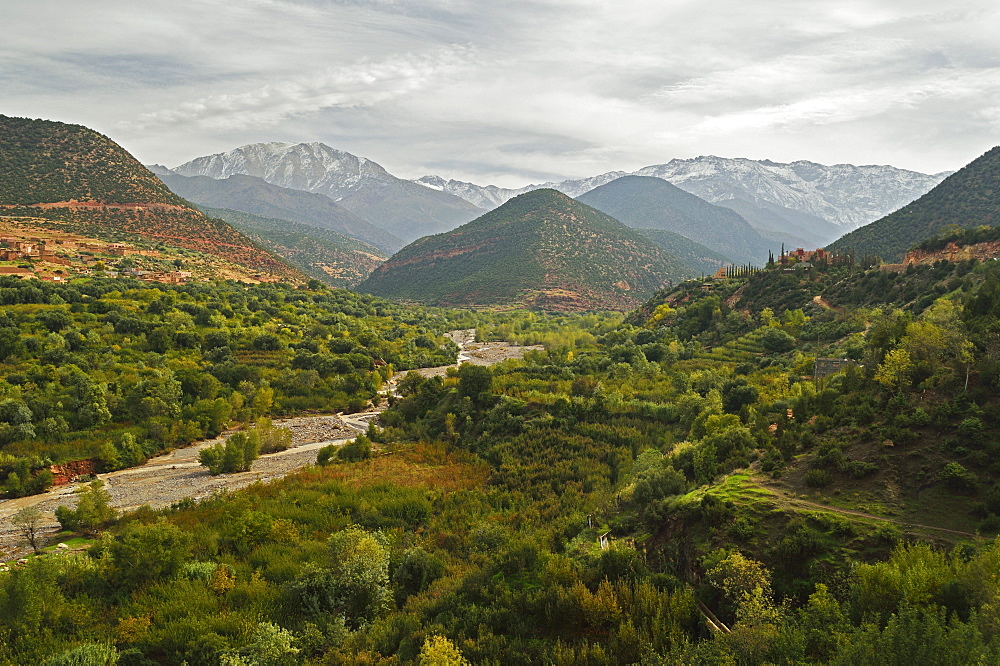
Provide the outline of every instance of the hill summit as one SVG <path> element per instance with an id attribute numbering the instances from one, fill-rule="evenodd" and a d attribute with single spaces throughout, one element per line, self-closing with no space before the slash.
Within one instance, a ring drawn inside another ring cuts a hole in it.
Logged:
<path id="1" fill-rule="evenodd" d="M 658 248 L 655 244 L 615 219 L 554 190 L 544 189 L 522 194 L 494 210 L 454 230 L 414 241 L 381 266 L 357 289 L 382 296 L 444 306 L 523 306 L 549 310 L 631 309 L 669 281 L 691 276 L 691 269 Z"/>
<path id="2" fill-rule="evenodd" d="M 843 236 L 829 246 L 830 250 L 840 252 L 855 252 L 856 256 L 877 255 L 887 261 L 899 261 L 911 247 L 944 231 L 951 226 L 970 228 L 982 225 L 997 225 L 1000 219 L 1000 147 L 993 148 L 952 175 L 915 201 L 884 217 Z"/>
<path id="3" fill-rule="evenodd" d="M 209 218 L 178 196 L 123 148 L 107 137 L 86 127 L 52 121 L 0 116 L 0 208 L 6 216 L 43 219 L 53 226 L 103 239 L 121 239 L 130 235 L 177 247 L 206 252 L 255 270 L 261 270 L 282 277 L 302 277 L 299 273 L 259 247 L 250 239 L 223 221 Z"/>

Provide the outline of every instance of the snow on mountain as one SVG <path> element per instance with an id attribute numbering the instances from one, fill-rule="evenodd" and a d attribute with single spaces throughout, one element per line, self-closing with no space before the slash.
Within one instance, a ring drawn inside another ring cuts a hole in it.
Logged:
<path id="1" fill-rule="evenodd" d="M 187 176 L 203 175 L 220 180 L 238 174 L 257 176 L 277 186 L 326 194 L 336 201 L 356 192 L 366 185 L 392 183 L 399 180 L 373 161 L 318 143 L 298 143 L 271 142 L 245 145 L 227 152 L 197 158 L 172 169 L 176 173 Z"/>
<path id="2" fill-rule="evenodd" d="M 950 173 L 924 174 L 888 166 L 858 166 L 847 164 L 828 166 L 806 161 L 798 161 L 788 164 L 739 158 L 722 158 L 714 156 L 703 156 L 691 159 L 676 159 L 664 164 L 648 166 L 631 173 L 615 171 L 589 178 L 508 189 L 443 179 L 437 176 L 426 176 L 416 181 L 425 186 L 454 194 L 482 208 L 490 209 L 524 192 L 545 187 L 555 189 L 575 197 L 625 175 L 657 176 L 712 203 L 721 203 L 736 199 L 773 212 L 782 209 L 827 221 L 846 231 L 876 220 L 923 195 Z"/>
<path id="3" fill-rule="evenodd" d="M 319 143 L 290 143 L 272 142 L 246 145 L 227 152 L 197 158 L 175 168 L 172 172 L 187 176 L 206 176 L 216 179 L 224 179 L 234 175 L 255 176 L 280 187 L 324 194 L 352 212 L 408 242 L 425 235 L 447 231 L 475 218 L 482 211 L 464 199 L 444 191 L 436 191 L 413 182 L 395 177 L 375 162 Z"/>
<path id="4" fill-rule="evenodd" d="M 482 186 L 462 181 L 446 180 L 438 176 L 425 176 L 414 181 L 429 188 L 450 193 L 486 210 L 491 210 L 520 194 L 539 189 L 555 189 L 574 198 L 591 190 L 628 174 L 623 171 L 613 171 L 590 178 L 534 184 L 514 189 L 497 187 L 492 185 Z"/>
<path id="5" fill-rule="evenodd" d="M 756 204 L 771 204 L 816 216 L 850 230 L 878 219 L 923 195 L 946 177 L 948 173 L 929 175 L 883 165 L 858 166 L 846 164 L 828 166 L 806 161 L 798 161 L 787 164 L 741 158 L 730 159 L 711 156 L 703 156 L 691 159 L 675 159 L 665 164 L 649 166 L 639 170 L 636 174 L 659 177 L 711 202 L 739 199 L 748 200 Z"/>

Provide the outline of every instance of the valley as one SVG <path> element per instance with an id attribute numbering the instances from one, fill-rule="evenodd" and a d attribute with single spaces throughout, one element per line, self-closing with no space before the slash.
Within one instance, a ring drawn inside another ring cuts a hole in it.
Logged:
<path id="1" fill-rule="evenodd" d="M 130 511 L 146 506 L 159 510 L 183 500 L 200 500 L 219 492 L 236 490 L 258 482 L 267 482 L 316 463 L 316 451 L 327 444 L 341 445 L 368 428 L 386 406 L 384 399 L 369 411 L 350 414 L 303 416 L 275 421 L 275 425 L 292 431 L 291 447 L 284 451 L 262 455 L 248 472 L 213 476 L 198 462 L 198 454 L 204 448 L 222 442 L 236 431 L 227 431 L 219 437 L 201 441 L 153 458 L 138 467 L 93 476 L 104 481 L 110 496 L 110 505 L 118 511 Z M 90 481 L 85 482 L 71 483 L 45 493 L 12 500 L 0 500 L 0 561 L 7 561 L 27 555 L 30 551 L 23 548 L 19 531 L 9 520 L 18 511 L 30 506 L 39 509 L 44 517 L 40 532 L 44 541 L 61 531 L 53 513 L 57 506 L 75 504 L 75 493 Z M 447 334 L 459 347 L 458 363 L 467 362 L 482 366 L 489 366 L 506 360 L 522 358 L 526 351 L 543 351 L 541 346 L 518 346 L 504 342 L 476 343 L 474 330 L 456 330 Z M 416 369 L 424 377 L 443 376 L 457 364 Z M 402 377 L 401 373 L 387 382 L 386 393 L 391 394 L 397 381 Z"/>
<path id="2" fill-rule="evenodd" d="M 258 143 L 192 160 L 175 169 L 145 168 L 114 141 L 82 126 L 0 117 L 0 375 L 0 642 L 0 664 L 224 665 L 473 663 L 642 664 L 995 663 L 1000 657 L 1000 397 L 1000 282 L 994 149 L 954 174 L 929 175 L 883 167 L 696 158 L 518 191 L 434 178 L 401 180 L 373 161 L 318 143 Z M 824 248 L 827 234 L 873 216 L 882 216 Z M 887 216 L 881 208 L 917 197 Z"/>

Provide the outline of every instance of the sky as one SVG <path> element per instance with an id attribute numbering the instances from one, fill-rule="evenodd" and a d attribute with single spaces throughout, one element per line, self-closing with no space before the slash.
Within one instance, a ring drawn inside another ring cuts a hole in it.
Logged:
<path id="1" fill-rule="evenodd" d="M 317 141 L 372 159 L 402 178 L 426 175 L 511 187 L 641 167 L 701 155 L 825 163 L 886 164 L 928 173 L 958 169 L 1000 141 L 1000 2 L 923 0 L 618 0 L 130 0 L 0 0 L 4 26 L 0 49 L 0 114 L 82 123 L 111 137 L 144 162 L 176 166 L 190 159 L 261 141 Z"/>

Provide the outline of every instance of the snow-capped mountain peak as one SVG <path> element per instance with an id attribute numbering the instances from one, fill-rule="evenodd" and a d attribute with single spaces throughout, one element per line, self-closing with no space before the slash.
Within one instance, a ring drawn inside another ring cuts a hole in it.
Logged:
<path id="1" fill-rule="evenodd" d="M 850 164 L 824 165 L 804 160 L 789 163 L 743 158 L 728 158 L 709 155 L 686 159 L 674 159 L 666 163 L 648 166 L 631 173 L 614 171 L 589 178 L 536 184 L 514 189 L 483 186 L 428 175 L 416 181 L 425 186 L 454 194 L 482 208 L 491 209 L 522 193 L 539 188 L 553 188 L 575 197 L 625 175 L 653 176 L 667 181 L 712 203 L 721 203 L 736 200 L 773 212 L 782 210 L 826 221 L 847 231 L 876 220 L 921 196 L 950 174 L 925 174 L 883 165 L 854 166 Z"/>
<path id="2" fill-rule="evenodd" d="M 339 199 L 373 181 L 392 181 L 397 179 L 375 162 L 317 142 L 305 143 L 270 142 L 250 144 L 222 153 L 197 158 L 172 169 L 176 173 L 189 176 L 202 175 L 218 179 L 240 174 L 256 176 L 279 186 L 327 194 L 335 199 Z"/>

